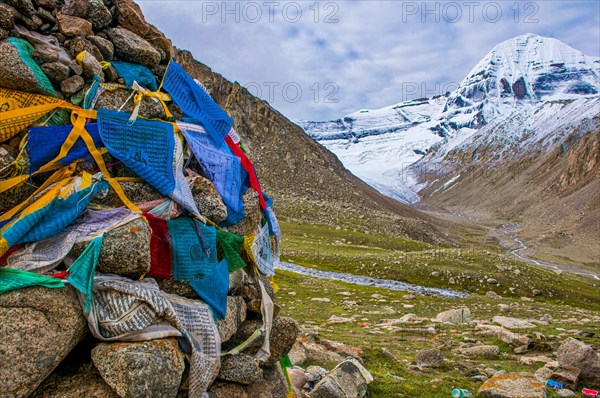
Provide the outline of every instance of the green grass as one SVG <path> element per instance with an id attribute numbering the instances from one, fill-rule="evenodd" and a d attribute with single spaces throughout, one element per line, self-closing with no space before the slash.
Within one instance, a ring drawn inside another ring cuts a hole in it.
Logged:
<path id="1" fill-rule="evenodd" d="M 473 293 L 470 297 L 460 299 L 420 296 L 406 300 L 407 293 L 313 278 L 284 271 L 277 271 L 276 279 L 279 286 L 278 302 L 282 308 L 282 314 L 294 317 L 307 329 L 317 331 L 320 336 L 361 348 L 363 362 L 375 378 L 368 391 L 370 398 L 397 397 L 448 397 L 452 388 L 461 387 L 475 393 L 481 384 L 470 379 L 481 368 L 503 369 L 507 371 L 535 371 L 543 364 L 523 365 L 507 344 L 477 333 L 473 325 L 443 325 L 425 321 L 422 326 L 435 326 L 437 333 L 431 334 L 424 331 L 390 331 L 378 326 L 382 319 L 394 319 L 411 312 L 422 318 L 432 318 L 441 311 L 465 305 L 471 309 L 473 319 L 484 320 L 500 315 L 537 320 L 546 313 L 556 318 L 548 325 L 539 325 L 536 329 L 519 331 L 532 339 L 534 346 L 526 355 L 550 355 L 573 330 L 597 332 L 600 328 L 599 287 L 594 281 L 564 275 L 560 276 L 514 261 L 489 247 L 481 250 L 462 250 L 446 247 L 437 248 L 420 242 L 314 225 L 282 223 L 284 233 L 283 258 L 303 265 L 344 272 L 401 280 L 427 286 L 460 289 Z M 502 355 L 497 359 L 463 358 L 452 351 L 466 341 L 498 345 Z M 412 366 L 417 351 L 430 348 L 439 348 L 447 360 L 444 368 L 420 370 Z M 531 296 L 532 288 L 539 288 L 543 293 L 533 302 L 521 301 L 520 296 Z M 355 319 L 348 323 L 330 324 L 326 321 L 333 315 Z M 577 337 L 596 348 L 600 347 L 600 336 Z M 501 284 L 478 283 L 483 276 L 496 278 Z M 382 355 L 382 348 L 386 348 L 399 360 L 400 364 Z M 500 299 L 484 296 L 489 289 L 503 295 Z M 510 313 L 501 313 L 497 304 L 511 305 Z M 330 302 L 311 301 L 312 298 L 330 298 Z M 542 341 L 535 335 L 535 331 L 543 334 Z M 440 272 L 440 277 L 432 277 L 431 272 Z M 498 267 L 514 267 L 502 272 Z M 384 299 L 374 298 L 373 294 L 383 295 Z M 455 284 L 449 284 L 450 277 L 455 278 Z M 584 323 L 579 321 L 586 318 L 591 320 Z M 356 301 L 356 305 L 347 302 Z"/>

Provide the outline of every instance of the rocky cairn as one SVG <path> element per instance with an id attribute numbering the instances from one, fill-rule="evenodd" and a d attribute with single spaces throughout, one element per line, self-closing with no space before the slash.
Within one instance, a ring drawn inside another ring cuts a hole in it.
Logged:
<path id="1" fill-rule="evenodd" d="M 189 363 L 179 340 L 173 337 L 135 342 L 102 342 L 92 337 L 75 289 L 67 283 L 64 288 L 32 287 L 9 291 L 0 296 L 0 397 L 132 397 L 188 397 Z M 129 0 L 5 0 L 0 0 L 0 87 L 32 93 L 49 94 L 81 107 L 86 93 L 94 82 L 115 83 L 115 89 L 105 90 L 95 100 L 95 108 L 132 112 L 135 104 L 128 100 L 135 91 L 122 87 L 126 82 L 111 63 L 119 61 L 146 66 L 159 83 L 174 53 L 171 42 L 155 27 L 147 23 L 138 5 Z M 289 388 L 279 361 L 287 355 L 299 334 L 299 327 L 293 319 L 279 316 L 276 303 L 270 341 L 270 357 L 262 362 L 253 356 L 264 342 L 262 336 L 236 354 L 222 356 L 218 376 L 208 390 L 209 397 L 287 397 Z M 264 286 L 271 300 L 275 300 L 275 293 L 268 278 L 248 265 L 230 274 L 226 316 L 217 322 L 223 352 L 230 351 L 263 325 L 261 306 L 263 298 L 259 282 Z M 98 272 L 115 274 L 136 280 L 147 275 L 150 269 L 150 227 L 140 218 L 106 233 L 98 264 Z M 212 183 L 204 174 L 199 164 L 192 161 L 187 165 L 196 178 L 190 188 L 201 214 L 215 224 L 227 218 L 227 209 Z M 20 152 L 19 145 L 25 135 L 25 131 L 0 144 L 0 182 L 14 175 Z M 245 217 L 240 223 L 227 228 L 230 233 L 249 236 L 262 217 L 257 195 L 250 190 L 244 197 Z M 0 193 L 0 211 L 5 211 L 20 203 L 45 181 L 49 173 L 33 176 L 30 182 Z M 120 185 L 133 203 L 156 201 L 165 197 L 145 182 L 125 182 Z M 157 283 L 164 292 L 194 299 L 200 299 L 186 282 L 156 278 Z M 139 116 L 149 119 L 166 119 L 165 110 L 152 98 L 142 97 L 139 109 Z M 113 191 L 91 202 L 99 209 L 123 206 Z M 131 171 L 105 154 L 105 161 L 114 176 L 133 176 Z M 85 244 L 76 243 L 68 257 L 74 260 L 85 248 Z M 176 120 L 181 120 L 182 111 L 172 102 L 167 107 Z M 17 51 L 11 40 L 26 43 L 26 54 Z M 40 72 L 52 87 L 40 88 Z M 61 263 L 55 270 L 66 269 Z M 35 62 L 33 70 L 27 59 Z"/>

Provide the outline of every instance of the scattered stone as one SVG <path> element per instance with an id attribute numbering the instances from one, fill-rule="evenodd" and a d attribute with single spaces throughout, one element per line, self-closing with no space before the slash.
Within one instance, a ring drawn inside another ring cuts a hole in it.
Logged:
<path id="1" fill-rule="evenodd" d="M 0 354 L 2 358 L 0 369 L 0 378 L 2 386 L 0 397 L 15 398 L 28 397 L 78 343 L 84 336 L 88 328 L 74 288 L 69 286 L 59 289 L 50 289 L 42 287 L 35 287 L 11 291 L 0 295 Z"/>
<path id="2" fill-rule="evenodd" d="M 509 305 L 505 304 L 498 304 L 499 310 L 502 312 L 510 312 L 511 309 Z"/>
<path id="3" fill-rule="evenodd" d="M 546 398 L 546 389 L 544 384 L 540 382 L 530 373 L 509 373 L 504 375 L 492 378 L 485 382 L 480 388 L 478 392 L 478 397 L 485 398 Z"/>
<path id="4" fill-rule="evenodd" d="M 498 284 L 498 281 L 496 279 L 492 278 L 489 278 L 485 281 L 489 284 Z"/>
<path id="5" fill-rule="evenodd" d="M 571 366 L 581 370 L 580 379 L 592 388 L 600 388 L 600 356 L 591 347 L 584 343 L 573 338 L 568 338 L 561 345 L 556 352 L 556 356 L 558 363 L 562 366 Z"/>
<path id="6" fill-rule="evenodd" d="M 532 292 L 532 294 L 534 297 L 542 295 L 542 291 L 537 289 L 533 289 Z"/>
<path id="7" fill-rule="evenodd" d="M 480 345 L 482 346 L 477 346 L 465 348 L 460 349 L 459 352 L 463 355 L 473 357 L 482 357 L 488 359 L 495 359 L 499 357 L 500 351 L 499 347 L 491 345 Z"/>
<path id="8" fill-rule="evenodd" d="M 161 54 L 145 40 L 129 30 L 120 27 L 116 27 L 106 31 L 115 48 L 115 54 L 122 59 L 129 62 L 141 64 L 150 68 L 154 68 L 161 62 Z"/>
<path id="9" fill-rule="evenodd" d="M 471 320 L 471 311 L 466 306 L 461 308 L 451 309 L 437 314 L 435 320 L 446 323 L 459 324 L 469 323 Z"/>
<path id="10" fill-rule="evenodd" d="M 493 316 L 492 321 L 508 329 L 516 329 L 531 328 L 535 328 L 535 325 L 530 322 L 526 320 L 517 318 L 501 316 Z"/>
<path id="11" fill-rule="evenodd" d="M 544 314 L 540 319 L 540 320 L 545 322 L 550 323 L 553 321 L 553 317 L 552 316 L 548 314 Z"/>
<path id="12" fill-rule="evenodd" d="M 328 303 L 332 301 L 328 298 L 322 298 L 315 297 L 311 298 L 311 300 L 312 301 L 327 303 Z"/>
<path id="13" fill-rule="evenodd" d="M 568 389 L 563 389 L 556 391 L 556 395 L 559 397 L 576 397 L 577 395 L 576 393 Z"/>
<path id="14" fill-rule="evenodd" d="M 484 375 L 474 375 L 476 376 L 472 376 L 470 379 L 475 382 L 485 382 L 488 380 L 488 376 Z"/>
<path id="15" fill-rule="evenodd" d="M 307 382 L 307 378 L 305 372 L 301 369 L 296 367 L 291 369 L 288 372 L 292 383 L 296 388 L 301 389 L 302 389 Z"/>
<path id="16" fill-rule="evenodd" d="M 365 397 L 368 385 L 374 380 L 371 374 L 357 361 L 353 359 L 349 359 L 340 364 L 334 369 L 314 387 L 310 394 L 311 398 L 349 397 Z"/>
<path id="17" fill-rule="evenodd" d="M 77 17 L 68 15 L 60 12 L 57 16 L 57 22 L 61 33 L 68 37 L 79 36 L 88 36 L 93 35 L 92 24 L 88 21 L 82 18 Z"/>
<path id="18" fill-rule="evenodd" d="M 178 350 L 178 343 L 176 338 L 168 338 L 140 342 L 122 343 L 100 343 L 92 351 L 92 360 L 102 377 L 117 393 L 121 398 L 139 398 L 143 397 L 162 398 L 173 398 L 177 393 L 185 367 L 183 354 Z"/>
<path id="19" fill-rule="evenodd" d="M 486 296 L 494 299 L 500 299 L 503 298 L 496 293 L 497 292 L 492 291 L 487 291 L 486 294 Z"/>
<path id="20" fill-rule="evenodd" d="M 538 362 L 543 363 L 547 363 L 552 362 L 552 359 L 546 356 L 522 356 L 519 360 L 520 363 L 527 365 L 531 365 Z"/>
<path id="21" fill-rule="evenodd" d="M 436 349 L 431 349 L 427 350 L 423 350 L 418 352 L 415 358 L 416 365 L 419 367 L 427 367 L 438 368 L 443 366 L 445 362 L 444 356 L 442 354 L 440 350 Z"/>
<path id="22" fill-rule="evenodd" d="M 239 383 L 244 385 L 248 385 L 259 382 L 263 377 L 263 372 L 259 365 L 259 361 L 251 356 L 242 353 L 235 355 L 229 355 L 222 358 L 221 365 L 218 377 L 223 380 Z"/>

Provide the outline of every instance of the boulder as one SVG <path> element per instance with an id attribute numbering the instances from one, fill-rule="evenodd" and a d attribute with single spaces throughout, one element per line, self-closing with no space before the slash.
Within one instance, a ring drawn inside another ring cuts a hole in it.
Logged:
<path id="1" fill-rule="evenodd" d="M 0 28 L 5 29 L 3 30 L 9 31 L 13 28 L 16 11 L 13 7 L 7 4 L 0 3 Z"/>
<path id="2" fill-rule="evenodd" d="M 87 13 L 87 19 L 92 22 L 93 28 L 95 30 L 100 30 L 105 28 L 111 24 L 113 18 L 111 13 L 102 0 L 89 0 L 89 5 Z"/>
<path id="3" fill-rule="evenodd" d="M 424 350 L 418 352 L 415 358 L 416 365 L 420 367 L 427 367 L 438 368 L 443 366 L 445 362 L 444 356 L 442 354 L 440 350 L 436 349 L 430 349 Z"/>
<path id="4" fill-rule="evenodd" d="M 545 385 L 537 380 L 535 376 L 530 373 L 509 373 L 504 375 L 491 378 L 482 385 L 478 392 L 478 397 L 483 398 L 547 398 Z"/>
<path id="5" fill-rule="evenodd" d="M 148 225 L 141 217 L 115 228 L 107 232 L 104 238 L 99 260 L 97 266 L 98 271 L 106 273 L 112 273 L 136 279 L 143 275 L 148 273 L 150 269 L 150 237 L 151 233 Z M 75 243 L 70 255 L 77 258 L 85 248 L 88 242 Z"/>
<path id="6" fill-rule="evenodd" d="M 149 24 L 147 23 L 140 7 L 132 0 L 117 0 L 114 2 L 117 12 L 119 25 L 128 30 L 142 37 L 144 37 L 149 32 L 150 28 Z"/>
<path id="7" fill-rule="evenodd" d="M 243 195 L 244 209 L 244 218 L 237 224 L 224 228 L 228 231 L 237 235 L 246 236 L 254 232 L 258 224 L 262 218 L 262 213 L 260 208 L 258 195 L 254 190 L 250 189 Z"/>
<path id="8" fill-rule="evenodd" d="M 222 343 L 228 342 L 237 331 L 246 319 L 246 304 L 243 298 L 238 296 L 227 296 L 227 302 L 226 315 L 224 319 L 216 321 Z"/>
<path id="9" fill-rule="evenodd" d="M 242 385 L 235 383 L 231 382 L 215 381 L 209 388 L 207 392 L 209 398 L 254 398 L 256 397 L 251 397 L 247 394 L 245 389 Z"/>
<path id="10" fill-rule="evenodd" d="M 556 352 L 556 356 L 558 363 L 562 366 L 571 366 L 581 370 L 580 378 L 591 388 L 600 388 L 600 356 L 591 347 L 584 343 L 573 338 L 568 338 L 561 345 Z"/>
<path id="11" fill-rule="evenodd" d="M 50 62 L 42 64 L 41 68 L 43 71 L 54 84 L 59 84 L 68 78 L 70 73 L 70 70 L 68 66 L 62 63 L 58 62 Z"/>
<path id="12" fill-rule="evenodd" d="M 298 368 L 293 368 L 288 371 L 290 376 L 290 379 L 292 383 L 296 388 L 301 389 L 302 389 L 307 382 L 307 377 L 305 373 L 302 369 Z"/>
<path id="13" fill-rule="evenodd" d="M 36 78 L 31 70 L 22 60 L 16 48 L 7 41 L 0 41 L 0 86 L 6 88 L 24 91 L 36 91 L 38 88 L 38 83 Z"/>
<path id="14" fill-rule="evenodd" d="M 60 12 L 57 16 L 57 21 L 59 29 L 62 34 L 68 37 L 77 36 L 86 36 L 93 35 L 92 23 L 82 18 L 65 14 Z"/>
<path id="15" fill-rule="evenodd" d="M 469 323 L 471 320 L 471 313 L 468 307 L 462 307 L 460 308 L 452 309 L 442 312 L 437 315 L 435 319 L 440 322 L 446 323 L 459 324 Z"/>
<path id="16" fill-rule="evenodd" d="M 277 363 L 272 366 L 265 366 L 263 371 L 264 375 L 264 380 L 261 382 L 251 386 L 247 390 L 249 396 L 253 398 L 260 395 L 256 393 L 261 390 L 252 387 L 257 387 L 264 384 L 263 390 L 267 389 L 270 393 L 269 397 L 276 398 L 287 398 L 288 388 L 286 379 L 279 363 Z"/>
<path id="17" fill-rule="evenodd" d="M 76 75 L 68 78 L 64 80 L 60 83 L 60 88 L 64 95 L 68 97 L 76 93 L 84 87 L 85 83 L 84 79 L 80 76 Z"/>
<path id="18" fill-rule="evenodd" d="M 227 381 L 235 382 L 240 384 L 247 385 L 253 384 L 259 382 L 263 377 L 263 371 L 259 366 L 259 361 L 251 356 L 242 353 L 235 355 L 229 355 L 222 358 L 220 370 L 217 378 Z"/>
<path id="19" fill-rule="evenodd" d="M 571 366 L 564 365 L 559 367 L 553 371 L 549 378 L 557 381 L 563 384 L 563 387 L 568 389 L 575 390 L 579 381 L 581 370 L 575 367 Z"/>
<path id="20" fill-rule="evenodd" d="M 83 76 L 87 81 L 91 81 L 95 75 L 99 77 L 101 82 L 104 82 L 104 76 L 103 72 L 102 67 L 96 57 L 86 50 L 83 51 L 84 55 L 81 64 L 83 72 Z"/>
<path id="21" fill-rule="evenodd" d="M 177 394 L 185 367 L 184 356 L 178 349 L 178 343 L 176 338 L 168 338 L 132 343 L 100 343 L 92 351 L 92 360 L 104 380 L 123 398 L 172 398 Z"/>
<path id="22" fill-rule="evenodd" d="M 493 359 L 498 358 L 499 354 L 500 354 L 500 350 L 498 346 L 490 345 L 484 345 L 480 346 L 477 346 L 465 348 L 460 349 L 459 352 L 463 355 L 473 357 L 480 357 L 488 359 Z"/>
<path id="23" fill-rule="evenodd" d="M 211 181 L 204 177 L 198 176 L 193 179 L 190 184 L 193 197 L 201 214 L 210 220 L 215 223 L 219 223 L 227 218 L 227 209 L 223 201 Z"/>
<path id="24" fill-rule="evenodd" d="M 114 45 L 116 55 L 123 60 L 134 63 L 138 63 L 151 68 L 158 66 L 161 60 L 161 56 L 159 52 L 140 36 L 126 29 L 119 27 L 118 27 L 107 30 L 107 34 Z"/>
<path id="25" fill-rule="evenodd" d="M 530 322 L 526 320 L 517 318 L 501 316 L 493 316 L 492 321 L 508 329 L 518 329 L 531 328 L 535 328 L 535 325 Z"/>
<path id="26" fill-rule="evenodd" d="M 0 398 L 16 398 L 29 396 L 86 334 L 87 323 L 84 317 L 74 288 L 68 286 L 60 289 L 50 289 L 42 287 L 35 287 L 13 291 L 0 295 L 0 355 L 3 359 L 0 363 Z"/>
<path id="27" fill-rule="evenodd" d="M 114 45 L 108 40 L 102 37 L 98 36 L 87 36 L 88 41 L 96 47 L 100 51 L 102 55 L 105 60 L 112 60 L 114 56 Z"/>
<path id="28" fill-rule="evenodd" d="M 83 364 L 72 371 L 68 372 L 54 373 L 47 379 L 43 383 L 32 396 L 32 398 L 81 398 L 85 397 L 106 398 L 119 398 L 115 391 L 106 383 L 92 363 Z"/>
<path id="29" fill-rule="evenodd" d="M 359 398 L 366 395 L 368 385 L 374 380 L 371 375 L 357 360 L 351 359 L 343 362 L 334 369 L 314 387 L 311 393 L 311 398 L 327 398 L 336 397 Z"/>
<path id="30" fill-rule="evenodd" d="M 492 336 L 511 345 L 519 347 L 522 346 L 529 346 L 531 340 L 527 336 L 516 333 L 509 330 L 501 326 L 480 324 L 476 326 L 476 330 L 483 335 Z"/>
<path id="31" fill-rule="evenodd" d="M 64 5 L 60 10 L 63 14 L 76 17 L 85 18 L 88 13 L 89 4 L 88 0 L 67 0 Z"/>
<path id="32" fill-rule="evenodd" d="M 102 108 L 110 110 L 119 110 L 123 106 L 121 111 L 131 113 L 135 106 L 134 102 L 131 100 L 127 101 L 133 91 L 128 89 L 118 89 L 113 91 L 107 90 L 100 94 L 97 100 L 95 108 L 97 109 Z M 139 112 L 139 116 L 149 119 L 161 119 L 165 118 L 164 109 L 158 101 L 155 101 L 151 98 L 144 96 L 140 103 Z M 135 186 L 139 187 L 144 184 L 136 183 L 130 183 L 132 187 Z M 121 184 L 124 190 L 127 184 Z M 164 196 L 159 194 L 159 198 Z"/>

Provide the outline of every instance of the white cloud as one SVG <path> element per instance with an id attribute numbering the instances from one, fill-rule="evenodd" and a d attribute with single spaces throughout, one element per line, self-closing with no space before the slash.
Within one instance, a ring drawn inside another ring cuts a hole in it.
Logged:
<path id="1" fill-rule="evenodd" d="M 141 6 L 148 20 L 172 38 L 176 46 L 190 50 L 196 58 L 227 78 L 245 85 L 252 84 L 251 92 L 261 87 L 261 97 L 290 118 L 318 120 L 338 118 L 357 109 L 382 107 L 412 97 L 428 96 L 452 82 L 459 82 L 480 59 L 499 42 L 529 32 L 557 38 L 589 55 L 599 56 L 600 50 L 600 3 L 593 1 L 575 1 L 519 2 L 518 12 L 514 2 L 429 2 L 426 6 L 432 13 L 426 14 L 422 2 L 378 1 L 323 1 L 318 3 L 289 1 L 277 3 L 270 17 L 268 2 L 140 1 Z M 288 100 L 294 99 L 298 86 L 302 92 L 297 102 L 286 101 L 283 87 L 288 87 Z M 293 21 L 297 4 L 302 6 L 302 15 L 297 22 Z M 459 7 L 463 17 L 454 23 L 446 21 L 456 19 L 456 3 Z M 338 19 L 338 23 L 324 23 L 327 16 Z M 502 10 L 502 16 L 494 23 L 497 8 Z M 274 98 L 269 98 L 269 86 L 273 87 Z M 256 19 L 258 7 L 263 16 Z M 469 7 L 474 21 L 469 21 Z M 338 102 L 326 102 L 329 97 Z M 326 86 L 331 81 L 337 86 Z M 420 88 L 414 93 L 415 84 Z"/>

